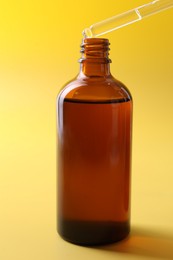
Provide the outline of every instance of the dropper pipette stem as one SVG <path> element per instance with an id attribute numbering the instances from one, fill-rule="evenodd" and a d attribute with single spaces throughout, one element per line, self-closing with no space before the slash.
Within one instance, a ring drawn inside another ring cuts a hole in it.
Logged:
<path id="1" fill-rule="evenodd" d="M 83 33 L 84 37 L 89 38 L 93 37 L 97 37 L 107 33 L 118 29 L 138 21 L 144 18 L 167 9 L 173 7 L 173 0 L 156 0 L 151 2 L 133 9 L 124 13 L 114 16 L 100 22 L 94 24 L 84 30 Z"/>

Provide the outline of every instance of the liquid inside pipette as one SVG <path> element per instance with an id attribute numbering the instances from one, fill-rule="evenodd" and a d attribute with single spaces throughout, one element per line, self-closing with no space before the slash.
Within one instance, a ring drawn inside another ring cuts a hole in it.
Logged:
<path id="1" fill-rule="evenodd" d="M 138 21 L 144 18 L 167 9 L 173 7 L 173 0 L 156 0 L 138 7 L 126 12 L 109 18 L 100 22 L 94 24 L 84 30 L 83 33 L 84 38 L 89 38 L 98 37 L 102 35 L 121 28 L 128 25 Z"/>

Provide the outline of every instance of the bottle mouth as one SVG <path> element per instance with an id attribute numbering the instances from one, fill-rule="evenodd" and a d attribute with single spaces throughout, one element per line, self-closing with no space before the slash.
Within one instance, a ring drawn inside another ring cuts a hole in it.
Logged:
<path id="1" fill-rule="evenodd" d="M 82 53 L 82 57 L 79 61 L 79 62 L 83 62 L 85 60 L 92 62 L 110 63 L 112 61 L 108 58 L 110 49 L 109 46 L 110 44 L 108 39 L 104 38 L 83 38 L 82 43 L 80 46 L 81 48 L 80 52 Z"/>
<path id="2" fill-rule="evenodd" d="M 110 44 L 108 39 L 106 38 L 83 38 L 81 46 L 82 48 L 86 46 L 87 45 L 91 46 L 91 45 L 96 48 L 98 47 L 98 45 L 105 47 L 108 47 Z M 109 51 L 109 48 L 108 49 Z"/>

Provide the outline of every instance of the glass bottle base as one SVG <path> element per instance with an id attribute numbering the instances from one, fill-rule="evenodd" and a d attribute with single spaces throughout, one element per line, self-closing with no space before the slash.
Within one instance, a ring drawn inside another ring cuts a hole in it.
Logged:
<path id="1" fill-rule="evenodd" d="M 59 221 L 58 233 L 63 239 L 71 243 L 86 246 L 102 245 L 106 244 L 110 244 L 125 239 L 128 235 L 130 231 L 130 226 L 128 221 L 126 222 L 105 222 L 79 221 L 65 220 L 61 220 L 63 221 Z"/>

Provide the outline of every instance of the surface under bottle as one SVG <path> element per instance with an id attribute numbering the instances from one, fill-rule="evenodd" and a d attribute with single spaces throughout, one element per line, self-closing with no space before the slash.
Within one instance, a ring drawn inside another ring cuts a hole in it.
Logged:
<path id="1" fill-rule="evenodd" d="M 114 79 L 109 72 L 108 58 L 98 58 L 91 60 L 85 59 L 82 69 L 85 73 L 80 74 L 77 79 L 69 83 L 61 92 L 58 98 L 58 203 L 58 232 L 65 240 L 82 245 L 93 245 L 111 243 L 122 239 L 126 237 L 130 230 L 130 179 L 131 157 L 131 138 L 132 116 L 132 101 L 131 96 L 126 87 L 120 82 Z M 98 55 L 97 48 L 101 52 L 107 51 L 107 40 L 103 39 L 84 39 L 87 43 L 87 58 L 89 53 Z M 90 48 L 96 48 L 91 53 Z"/>

